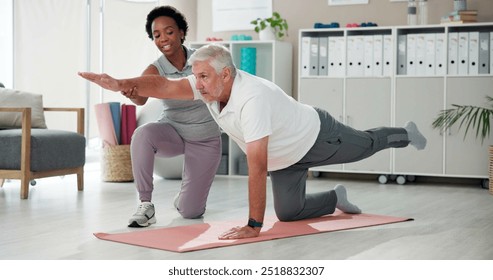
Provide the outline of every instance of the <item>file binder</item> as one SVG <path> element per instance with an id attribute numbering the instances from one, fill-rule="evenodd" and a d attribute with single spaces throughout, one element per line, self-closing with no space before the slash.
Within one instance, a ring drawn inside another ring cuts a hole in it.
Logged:
<path id="1" fill-rule="evenodd" d="M 320 76 L 327 76 L 328 74 L 328 37 L 320 37 L 319 40 L 319 49 L 318 74 Z"/>
<path id="2" fill-rule="evenodd" d="M 363 50 L 364 54 L 363 59 L 364 64 L 363 65 L 364 69 L 363 70 L 364 76 L 373 76 L 374 52 L 374 39 L 373 35 L 367 35 L 365 36 L 364 37 L 364 45 Z"/>
<path id="3" fill-rule="evenodd" d="M 469 49 L 468 62 L 469 60 L 468 73 L 470 75 L 477 75 L 479 72 L 479 66 L 478 68 L 479 60 L 479 32 L 470 32 L 469 35 Z"/>
<path id="4" fill-rule="evenodd" d="M 347 55 L 348 60 L 347 63 L 347 68 L 348 76 L 364 76 L 364 35 L 356 35 L 354 36 L 348 36 Z"/>
<path id="5" fill-rule="evenodd" d="M 328 76 L 333 77 L 337 76 L 337 58 L 338 54 L 337 47 L 337 39 L 338 37 L 333 36 L 329 36 L 328 39 Z"/>
<path id="6" fill-rule="evenodd" d="M 359 36 L 355 36 L 356 38 L 356 54 L 355 52 L 356 57 L 356 61 L 355 76 L 364 76 L 364 48 L 365 44 L 364 40 L 364 36 L 360 35 Z"/>
<path id="7" fill-rule="evenodd" d="M 407 75 L 416 75 L 416 50 L 417 34 L 408 34 L 407 37 Z"/>
<path id="8" fill-rule="evenodd" d="M 346 63 L 347 76 L 355 76 L 355 71 L 356 73 L 355 66 L 357 58 L 355 52 L 356 54 L 356 36 L 348 36 L 347 39 L 347 65 Z"/>
<path id="9" fill-rule="evenodd" d="M 458 74 L 461 75 L 466 75 L 468 74 L 469 64 L 469 58 L 468 60 L 469 54 L 469 32 L 459 32 L 458 47 Z"/>
<path id="10" fill-rule="evenodd" d="M 457 32 L 453 32 L 448 34 L 448 66 L 448 74 L 451 75 L 457 75 L 458 73 L 458 47 L 459 33 Z"/>
<path id="11" fill-rule="evenodd" d="M 333 75 L 337 77 L 342 77 L 346 75 L 346 56 L 347 58 L 346 49 L 346 40 L 344 36 L 339 36 L 341 37 L 336 37 L 336 56 L 335 60 L 337 65 L 336 66 L 336 71 Z"/>
<path id="12" fill-rule="evenodd" d="M 435 71 L 436 75 L 446 75 L 447 57 L 447 51 L 446 47 L 447 45 L 446 38 L 446 34 L 444 33 L 437 33 L 435 39 Z"/>
<path id="13" fill-rule="evenodd" d="M 398 35 L 397 62 L 398 69 L 397 70 L 397 74 L 402 75 L 406 75 L 407 73 L 407 35 Z M 388 52 L 386 55 L 388 56 Z"/>
<path id="14" fill-rule="evenodd" d="M 422 76 L 426 74 L 426 61 L 425 63 L 426 55 L 426 40 L 427 34 L 416 34 L 416 64 L 416 75 Z"/>
<path id="15" fill-rule="evenodd" d="M 392 35 L 383 35 L 383 72 L 383 76 L 390 76 L 392 75 L 393 63 L 393 48 Z"/>
<path id="16" fill-rule="evenodd" d="M 479 62 L 478 66 L 479 68 L 478 73 L 481 74 L 489 74 L 490 72 L 490 60 L 491 58 L 489 53 L 492 46 L 490 44 L 490 34 L 487 32 L 480 32 L 479 35 Z"/>
<path id="17" fill-rule="evenodd" d="M 310 42 L 310 52 L 309 71 L 309 75 L 312 76 L 317 76 L 318 74 L 318 69 L 319 53 L 318 55 L 319 49 L 319 38 L 317 37 L 311 37 Z"/>
<path id="18" fill-rule="evenodd" d="M 489 57 L 490 65 L 490 74 L 492 74 L 493 72 L 493 32 L 490 32 L 490 45 L 489 43 L 490 51 Z"/>
<path id="19" fill-rule="evenodd" d="M 436 46 L 435 48 L 436 40 L 436 35 L 438 34 L 432 33 L 427 33 L 429 34 L 425 34 L 425 57 L 424 62 L 425 70 L 424 74 L 427 76 L 432 76 L 436 75 L 436 63 L 435 65 L 436 59 Z"/>
<path id="20" fill-rule="evenodd" d="M 489 43 L 490 51 L 489 59 L 490 63 L 490 74 L 492 74 L 493 72 L 493 32 L 490 32 L 490 45 Z"/>
<path id="21" fill-rule="evenodd" d="M 373 40 L 373 76 L 382 76 L 383 74 L 383 35 L 374 35 Z"/>
<path id="22" fill-rule="evenodd" d="M 301 77 L 308 77 L 310 73 L 309 63 L 310 61 L 310 42 L 311 38 L 309 37 L 302 37 L 301 40 Z"/>

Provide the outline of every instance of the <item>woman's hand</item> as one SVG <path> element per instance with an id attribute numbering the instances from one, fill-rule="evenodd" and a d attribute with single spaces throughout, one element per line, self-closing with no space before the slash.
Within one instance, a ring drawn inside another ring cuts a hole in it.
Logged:
<path id="1" fill-rule="evenodd" d="M 121 91 L 121 94 L 126 97 L 130 99 L 134 99 L 138 97 L 138 92 L 136 87 L 134 87 L 129 90 L 125 91 Z"/>

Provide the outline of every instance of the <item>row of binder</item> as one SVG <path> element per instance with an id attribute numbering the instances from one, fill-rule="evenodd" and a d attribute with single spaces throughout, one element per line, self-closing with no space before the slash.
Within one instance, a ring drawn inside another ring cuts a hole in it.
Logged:
<path id="1" fill-rule="evenodd" d="M 449 33 L 449 52 L 448 73 L 452 75 L 456 74 L 463 75 L 490 74 L 493 68 L 493 32 L 457 32 L 453 33 Z M 456 63 L 453 62 L 456 58 Z"/>
<path id="2" fill-rule="evenodd" d="M 362 35 L 348 36 L 346 41 L 346 37 L 342 36 L 305 36 L 301 38 L 301 77 L 320 76 L 336 77 L 351 76 L 390 76 L 392 73 L 393 55 L 392 40 L 392 35 L 385 35 L 377 34 L 375 35 Z"/>
<path id="3" fill-rule="evenodd" d="M 397 75 L 417 75 L 421 76 L 442 75 L 446 75 L 447 63 L 447 55 L 446 50 L 447 42 L 445 33 L 426 33 L 422 34 L 416 34 L 398 35 L 397 60 Z"/>
<path id="4" fill-rule="evenodd" d="M 426 76 L 433 75 L 468 75 L 489 74 L 493 66 L 490 57 L 493 57 L 493 47 L 492 49 L 493 32 L 452 32 L 447 35 L 443 33 L 409 34 L 403 35 L 398 35 L 397 59 L 398 63 L 397 74 L 402 75 L 422 75 Z"/>
<path id="5" fill-rule="evenodd" d="M 493 32 L 483 32 L 475 31 L 468 32 L 398 34 L 397 38 L 396 71 L 398 75 L 422 76 L 449 75 L 470 75 L 493 74 Z M 334 77 L 377 76 L 391 76 L 394 64 L 393 45 L 392 35 L 376 35 L 330 36 L 302 36 L 301 41 L 301 53 L 300 57 L 301 69 L 301 77 L 323 76 Z"/>

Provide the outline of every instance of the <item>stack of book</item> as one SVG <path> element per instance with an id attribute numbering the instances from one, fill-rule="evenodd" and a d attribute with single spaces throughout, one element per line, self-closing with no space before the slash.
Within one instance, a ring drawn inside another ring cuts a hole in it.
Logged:
<path id="1" fill-rule="evenodd" d="M 463 10 L 459 11 L 455 11 L 450 13 L 451 14 L 446 15 L 441 18 L 441 23 L 444 24 L 453 24 L 472 23 L 477 22 L 477 17 L 478 11 L 476 10 Z"/>

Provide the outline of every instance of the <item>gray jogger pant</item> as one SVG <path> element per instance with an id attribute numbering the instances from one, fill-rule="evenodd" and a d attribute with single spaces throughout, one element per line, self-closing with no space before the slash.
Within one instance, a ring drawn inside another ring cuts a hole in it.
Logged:
<path id="1" fill-rule="evenodd" d="M 290 221 L 323 216 L 334 212 L 337 200 L 334 190 L 312 194 L 306 194 L 306 182 L 309 167 L 355 162 L 366 158 L 379 151 L 389 148 L 397 148 L 406 147 L 409 143 L 407 132 L 404 128 L 381 127 L 363 131 L 356 130 L 337 121 L 328 113 L 323 110 L 316 108 L 321 121 L 321 128 L 316 142 L 304 157 L 297 163 L 284 169 L 270 172 L 272 184 L 274 205 L 277 217 L 282 221 Z"/>
<path id="2" fill-rule="evenodd" d="M 153 189 L 153 181 L 154 157 L 173 157 L 179 155 L 184 154 L 184 166 L 182 176 L 182 184 L 177 207 L 178 212 L 185 218 L 199 218 L 205 211 L 206 203 L 210 188 L 218 168 L 220 162 L 222 149 L 220 136 L 209 139 L 198 141 L 189 141 L 182 138 L 170 124 L 159 122 L 152 122 L 139 127 L 135 131 L 131 143 L 131 154 L 133 173 L 139 195 L 139 199 L 143 201 L 151 201 Z"/>

